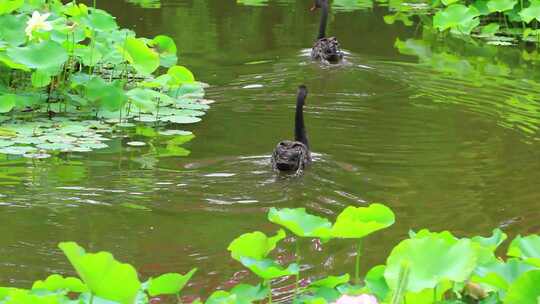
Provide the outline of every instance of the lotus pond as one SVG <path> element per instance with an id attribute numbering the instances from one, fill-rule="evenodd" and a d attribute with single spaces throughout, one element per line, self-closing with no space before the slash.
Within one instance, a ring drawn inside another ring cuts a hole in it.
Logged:
<path id="1" fill-rule="evenodd" d="M 191 124 L 172 124 L 164 128 L 135 120 L 138 112 L 121 132 L 110 132 L 123 119 L 115 114 L 105 126 L 92 126 L 89 134 L 95 146 L 87 146 L 75 136 L 95 121 L 93 117 L 73 124 L 68 131 L 60 118 L 36 120 L 42 130 L 55 130 L 56 137 L 45 139 L 52 151 L 49 158 L 26 158 L 12 154 L 0 154 L 0 235 L 0 286 L 27 287 L 51 274 L 76 275 L 57 243 L 73 240 L 90 252 L 107 250 L 120 260 L 134 265 L 143 279 L 169 272 L 186 273 L 197 266 L 197 272 L 182 292 L 185 301 L 210 295 L 215 289 L 230 289 L 239 282 L 258 283 L 258 279 L 230 256 L 229 243 L 240 235 L 258 230 L 273 236 L 278 228 L 267 220 L 269 208 L 306 208 L 308 212 L 333 220 L 348 206 L 367 206 L 369 202 L 383 202 L 395 212 L 396 224 L 365 238 L 360 273 L 385 262 L 393 247 L 408 236 L 410 230 L 452 231 L 457 237 L 490 236 L 494 228 L 503 229 L 511 241 L 517 235 L 540 234 L 540 101 L 540 58 L 535 46 L 498 46 L 437 33 L 411 17 L 412 23 L 391 19 L 388 5 L 366 1 L 333 1 L 329 32 L 339 38 L 347 53 L 344 66 L 323 68 L 309 59 L 309 50 L 316 34 L 318 15 L 309 12 L 310 1 L 228 1 L 219 0 L 97 1 L 97 6 L 116 16 L 120 27 L 134 30 L 139 38 L 166 35 L 176 42 L 178 61 L 211 87 L 194 83 L 178 95 L 188 98 L 190 106 L 162 108 L 161 115 L 186 117 L 185 111 L 206 111 L 202 120 Z M 278 178 L 270 169 L 269 155 L 277 141 L 292 136 L 295 89 L 302 82 L 309 88 L 305 120 L 316 159 L 302 178 Z M 333 240 L 327 243 L 305 239 L 300 244 L 302 277 L 315 279 L 332 274 L 354 273 L 356 242 L 348 240 Z M 274 250 L 273 256 L 285 265 L 295 262 L 295 243 L 291 233 Z M 290 300 L 295 288 L 294 277 L 272 282 L 275 302 Z M 81 149 L 62 152 L 55 142 Z M 209 108 L 198 103 L 200 99 L 217 101 Z M 13 122 L 11 115 L 4 115 L 3 127 Z M 63 251 L 77 251 L 75 245 L 68 242 Z M 498 256 L 505 255 L 509 241 L 505 242 Z M 170 67 L 161 67 L 166 75 Z M 65 143 L 65 134 L 73 138 Z"/>

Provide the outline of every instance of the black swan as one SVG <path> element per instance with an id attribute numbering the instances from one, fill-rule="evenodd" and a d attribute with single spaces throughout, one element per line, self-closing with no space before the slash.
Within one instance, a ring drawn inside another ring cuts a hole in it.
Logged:
<path id="1" fill-rule="evenodd" d="M 340 48 L 340 44 L 335 37 L 326 37 L 326 28 L 328 16 L 329 6 L 328 0 L 315 0 L 314 6 L 310 9 L 313 11 L 316 9 L 322 9 L 319 31 L 317 39 L 312 49 L 311 56 L 313 60 L 319 60 L 327 64 L 333 64 L 338 63 L 342 60 L 344 55 Z"/>
<path id="2" fill-rule="evenodd" d="M 274 170 L 281 171 L 287 171 L 294 172 L 298 175 L 302 173 L 305 166 L 311 162 L 311 157 L 308 140 L 304 123 L 303 108 L 307 95 L 307 88 L 303 85 L 299 85 L 296 105 L 295 124 L 295 141 L 285 140 L 278 143 L 272 155 L 272 166 Z"/>

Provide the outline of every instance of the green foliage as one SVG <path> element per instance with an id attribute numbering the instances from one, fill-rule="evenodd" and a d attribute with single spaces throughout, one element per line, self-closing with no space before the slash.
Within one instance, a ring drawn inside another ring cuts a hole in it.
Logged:
<path id="1" fill-rule="evenodd" d="M 332 228 L 332 237 L 341 238 L 362 238 L 374 232 L 391 226 L 395 221 L 395 216 L 391 209 L 381 204 L 374 203 L 367 207 L 356 207 L 350 206 L 348 207 L 338 215 L 337 219 Z"/>
<path id="2" fill-rule="evenodd" d="M 280 229 L 274 237 L 268 237 L 263 233 L 258 231 L 244 234 L 232 241 L 228 247 L 228 249 L 231 253 L 231 257 L 239 261 L 244 257 L 256 259 L 263 259 L 276 247 L 277 243 L 286 237 L 286 235 L 284 231 Z"/>
<path id="3" fill-rule="evenodd" d="M 196 82 L 193 73 L 184 66 L 178 65 L 177 46 L 173 39 L 164 35 L 158 35 L 154 39 L 138 38 L 133 31 L 119 27 L 114 16 L 105 11 L 74 2 L 64 3 L 60 1 L 0 0 L 0 66 L 3 75 L 0 93 L 0 113 L 11 112 L 14 123 L 8 129 L 17 133 L 13 140 L 21 141 L 23 145 L 0 150 L 0 152 L 32 157 L 35 150 L 70 152 L 85 152 L 108 146 L 96 140 L 84 136 L 93 132 L 91 127 L 77 132 L 84 144 L 72 144 L 79 141 L 67 137 L 62 140 L 38 139 L 47 129 L 40 130 L 40 136 L 18 132 L 25 123 L 33 124 L 53 114 L 56 119 L 68 118 L 80 122 L 92 120 L 106 121 L 111 130 L 120 125 L 152 123 L 154 127 L 167 126 L 174 123 L 187 124 L 199 122 L 209 107 L 200 101 L 204 96 L 203 84 Z M 190 154 L 188 150 L 176 147 L 175 156 Z M 156 72 L 161 65 L 170 69 L 159 76 Z M 58 139 L 57 134 L 51 134 L 53 138 Z"/>
<path id="4" fill-rule="evenodd" d="M 320 217 L 308 214 L 304 208 L 290 209 L 287 208 L 278 210 L 275 208 L 271 208 L 268 214 L 268 219 L 269 221 L 285 227 L 299 237 L 308 237 L 326 239 L 330 238 L 332 224 L 327 219 Z"/>
<path id="5" fill-rule="evenodd" d="M 154 279 L 150 279 L 148 286 L 148 292 L 150 296 L 165 295 L 178 295 L 197 270 L 196 267 L 186 274 L 182 275 L 177 273 L 173 273 L 165 274 Z"/>
<path id="6" fill-rule="evenodd" d="M 72 242 L 58 244 L 67 257 L 92 294 L 124 304 L 129 304 L 133 303 L 141 286 L 136 270 L 131 265 L 118 262 L 109 252 L 102 252 L 93 254 L 85 252 L 83 248 Z"/>
<path id="7" fill-rule="evenodd" d="M 509 247 L 508 252 L 508 256 L 517 257 L 534 266 L 540 267 L 540 236 L 536 235 L 531 235 L 525 237 L 517 236 L 512 242 Z"/>

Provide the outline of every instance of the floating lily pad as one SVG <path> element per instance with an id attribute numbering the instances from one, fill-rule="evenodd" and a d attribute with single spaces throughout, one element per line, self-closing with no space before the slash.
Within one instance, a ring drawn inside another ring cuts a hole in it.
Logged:
<path id="1" fill-rule="evenodd" d="M 160 135 L 168 136 L 179 135 L 181 136 L 192 135 L 193 133 L 189 131 L 179 130 L 167 130 L 158 132 Z"/>
<path id="2" fill-rule="evenodd" d="M 14 145 L 15 143 L 15 141 L 9 140 L 0 139 L 0 148 L 2 148 Z"/>
<path id="3" fill-rule="evenodd" d="M 26 146 L 8 146 L 10 147 L 5 147 L 0 149 L 0 154 L 1 154 L 22 155 L 28 153 L 33 152 L 38 150 L 34 147 Z"/>
<path id="4" fill-rule="evenodd" d="M 196 123 L 201 121 L 201 118 L 189 116 L 168 116 L 160 118 L 161 121 L 163 121 L 181 124 L 187 124 Z"/>
<path id="5" fill-rule="evenodd" d="M 22 157 L 33 159 L 44 159 L 49 158 L 53 155 L 51 155 L 47 153 L 27 153 L 22 155 L 24 156 Z"/>
<path id="6" fill-rule="evenodd" d="M 127 145 L 135 147 L 140 147 L 148 145 L 144 142 L 136 141 L 130 141 L 132 142 L 128 142 Z"/>

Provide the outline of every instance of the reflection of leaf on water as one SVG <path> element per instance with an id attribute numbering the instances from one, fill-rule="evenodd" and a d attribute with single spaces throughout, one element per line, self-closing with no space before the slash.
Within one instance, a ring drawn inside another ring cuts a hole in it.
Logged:
<path id="1" fill-rule="evenodd" d="M 143 8 L 160 8 L 161 6 L 160 0 L 126 0 L 127 2 L 135 4 L 140 6 Z"/>
<path id="2" fill-rule="evenodd" d="M 237 0 L 237 3 L 240 4 L 248 6 L 264 6 L 268 4 L 268 0 Z"/>
<path id="3" fill-rule="evenodd" d="M 0 185 L 8 185 L 19 184 L 24 178 L 28 170 L 25 166 L 17 166 L 18 164 L 22 165 L 23 163 L 22 161 L 14 162 L 4 162 L 4 159 L 8 157 L 5 155 L 0 155 L 0 161 L 2 162 L 2 166 L 0 166 Z"/>
<path id="4" fill-rule="evenodd" d="M 86 178 L 86 168 L 83 163 L 77 162 L 69 162 L 69 163 L 56 166 L 52 167 L 49 173 L 55 177 L 62 182 L 77 182 L 82 180 Z"/>
<path id="5" fill-rule="evenodd" d="M 472 45 L 468 44 L 464 49 L 462 40 L 454 38 L 448 38 L 441 44 L 428 32 L 424 32 L 424 39 L 408 39 L 404 41 L 397 39 L 394 45 L 401 54 L 414 56 L 418 58 L 419 63 L 415 65 L 407 63 L 396 63 L 407 67 L 402 70 L 408 76 L 399 78 L 416 90 L 415 96 L 425 96 L 436 102 L 456 104 L 478 113 L 495 117 L 498 125 L 510 129 L 517 130 L 528 138 L 535 138 L 540 130 L 540 105 L 536 96 L 540 95 L 540 82 L 535 78 L 537 74 L 531 70 L 532 66 L 527 64 L 516 64 L 524 55 L 519 49 L 503 49 L 485 44 Z M 530 58 L 534 59 L 535 54 L 531 54 Z"/>
<path id="6" fill-rule="evenodd" d="M 332 3 L 332 8 L 337 11 L 343 11 L 348 12 L 358 10 L 365 10 L 373 8 L 373 1 L 371 0 L 334 0 L 333 5 Z"/>

